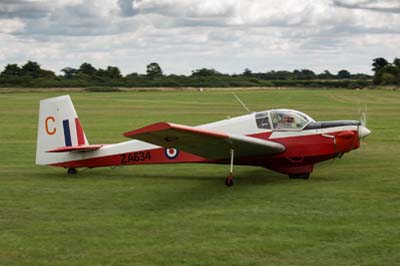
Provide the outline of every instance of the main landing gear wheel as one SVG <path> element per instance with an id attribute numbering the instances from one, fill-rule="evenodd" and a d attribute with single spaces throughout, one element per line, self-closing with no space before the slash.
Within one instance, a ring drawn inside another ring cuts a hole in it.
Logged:
<path id="1" fill-rule="evenodd" d="M 232 148 L 230 151 L 230 172 L 229 176 L 225 179 L 225 184 L 228 188 L 229 187 L 233 186 L 234 182 L 233 181 L 233 171 L 234 155 L 234 151 Z"/>
<path id="2" fill-rule="evenodd" d="M 292 179 L 309 179 L 310 175 L 310 173 L 302 173 L 300 174 L 289 174 L 289 178 Z"/>
<path id="3" fill-rule="evenodd" d="M 233 186 L 234 182 L 233 181 L 233 176 L 232 175 L 228 176 L 225 180 L 225 185 L 229 187 Z"/>
<path id="4" fill-rule="evenodd" d="M 77 173 L 77 172 L 76 168 L 69 168 L 67 172 L 68 175 L 76 175 Z"/>

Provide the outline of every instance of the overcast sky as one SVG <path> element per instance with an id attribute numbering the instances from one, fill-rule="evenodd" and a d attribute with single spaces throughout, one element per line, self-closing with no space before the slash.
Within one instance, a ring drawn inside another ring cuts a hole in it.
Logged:
<path id="1" fill-rule="evenodd" d="M 77 68 L 83 62 L 89 62 L 99 69 L 109 65 L 118 66 L 124 74 L 135 72 L 144 73 L 146 65 L 157 61 L 166 73 L 190 74 L 192 70 L 204 67 L 213 68 L 225 73 L 241 73 L 246 67 L 255 72 L 283 69 L 288 70 L 307 68 L 320 72 L 327 69 L 335 73 L 344 67 L 354 73 L 359 72 L 370 73 L 372 58 L 384 57 L 391 61 L 396 57 L 400 57 L 400 0 L 193 0 L 43 0 L 39 1 L 17 0 L 0 0 L 0 72 L 7 63 L 24 64 L 27 60 L 38 61 L 43 68 L 58 72 L 66 66 Z"/>

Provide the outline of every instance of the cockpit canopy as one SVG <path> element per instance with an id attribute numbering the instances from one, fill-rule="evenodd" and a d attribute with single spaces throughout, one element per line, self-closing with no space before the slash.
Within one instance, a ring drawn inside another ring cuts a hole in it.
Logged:
<path id="1" fill-rule="evenodd" d="M 285 109 L 277 109 L 275 110 L 271 110 L 267 111 L 259 112 L 255 114 L 256 122 L 258 128 L 266 129 L 283 130 L 301 130 L 310 123 L 316 121 L 305 114 L 295 110 Z"/>

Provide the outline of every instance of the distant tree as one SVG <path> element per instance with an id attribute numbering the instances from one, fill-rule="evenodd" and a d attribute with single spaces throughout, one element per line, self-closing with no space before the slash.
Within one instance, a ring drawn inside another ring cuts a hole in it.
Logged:
<path id="1" fill-rule="evenodd" d="M 153 62 L 146 66 L 146 73 L 148 77 L 152 78 L 157 77 L 161 77 L 163 74 L 162 70 L 158 63 Z"/>
<path id="2" fill-rule="evenodd" d="M 248 77 L 252 76 L 252 71 L 248 68 L 246 68 L 243 73 L 243 76 L 247 76 Z"/>
<path id="3" fill-rule="evenodd" d="M 316 78 L 316 74 L 311 70 L 307 69 L 305 69 L 301 70 L 301 72 L 304 80 L 305 79 L 314 79 Z"/>
<path id="4" fill-rule="evenodd" d="M 399 73 L 400 72 L 400 68 L 399 70 L 396 66 L 390 64 L 381 69 L 381 71 L 386 72 L 384 73 L 389 73 L 395 75 Z"/>
<path id="5" fill-rule="evenodd" d="M 24 65 L 22 66 L 21 71 L 21 75 L 26 77 L 35 78 L 33 79 L 40 78 L 47 78 L 52 79 L 56 77 L 54 72 L 49 70 L 41 69 L 40 65 L 37 62 L 29 61 Z"/>
<path id="6" fill-rule="evenodd" d="M 295 79 L 302 80 L 309 80 L 314 79 L 316 78 L 316 74 L 311 70 L 307 69 L 303 69 L 301 70 L 294 70 L 293 73 Z"/>
<path id="7" fill-rule="evenodd" d="M 351 74 L 351 78 L 353 79 L 362 80 L 370 80 L 372 77 L 369 75 L 361 73 L 356 73 L 358 74 Z"/>
<path id="8" fill-rule="evenodd" d="M 283 70 L 275 71 L 273 70 L 268 72 L 263 75 L 262 74 L 263 79 L 270 80 L 285 80 L 294 79 L 294 74 L 288 71 Z"/>
<path id="9" fill-rule="evenodd" d="M 40 66 L 37 62 L 29 61 L 24 65 L 22 67 L 22 74 L 25 75 L 30 76 L 34 78 L 38 78 L 40 75 L 40 70 L 41 70 Z"/>
<path id="10" fill-rule="evenodd" d="M 77 73 L 78 73 L 78 69 L 76 69 L 69 67 L 67 67 L 60 70 L 63 72 L 64 72 L 64 77 L 68 79 L 74 78 Z"/>
<path id="11" fill-rule="evenodd" d="M 7 64 L 3 72 L 1 72 L 1 75 L 13 76 L 17 76 L 21 75 L 22 71 L 22 69 L 16 64 Z"/>
<path id="12" fill-rule="evenodd" d="M 393 62 L 393 66 L 394 65 L 399 68 L 400 68 L 400 58 L 395 58 Z"/>
<path id="13" fill-rule="evenodd" d="M 381 84 L 385 85 L 394 84 L 396 83 L 397 76 L 400 75 L 400 68 L 390 64 L 389 64 L 384 67 L 383 67 L 378 71 L 375 73 L 374 78 L 373 80 L 375 84 Z M 389 75 L 384 75 L 386 74 L 391 74 Z"/>
<path id="14" fill-rule="evenodd" d="M 127 77 L 125 78 L 132 79 L 139 77 L 139 74 L 136 72 L 132 72 L 134 73 L 131 73 L 125 76 Z"/>
<path id="15" fill-rule="evenodd" d="M 373 65 L 372 63 L 373 69 L 372 69 L 375 73 L 377 72 L 382 68 L 389 64 L 387 60 L 383 58 L 377 58 L 373 59 Z"/>
<path id="16" fill-rule="evenodd" d="M 348 71 L 344 69 L 339 71 L 338 70 L 337 78 L 340 79 L 349 79 L 351 77 L 351 73 Z"/>
<path id="17" fill-rule="evenodd" d="M 391 85 L 396 83 L 396 78 L 393 74 L 389 73 L 383 73 L 381 77 L 381 80 L 380 84 L 385 85 Z"/>
<path id="18" fill-rule="evenodd" d="M 334 75 L 332 73 L 331 74 L 329 70 L 324 70 L 324 72 L 318 75 L 317 75 L 319 79 L 332 79 L 336 76 Z"/>
<path id="19" fill-rule="evenodd" d="M 102 69 L 97 70 L 96 75 L 98 76 L 107 78 L 112 79 L 118 79 L 122 77 L 121 73 L 118 67 L 108 66 L 107 69 L 104 70 Z"/>
<path id="20" fill-rule="evenodd" d="M 199 69 L 192 71 L 192 76 L 211 76 L 222 75 L 222 74 L 214 69 L 201 68 L 203 69 Z"/>
<path id="21" fill-rule="evenodd" d="M 107 69 L 107 73 L 108 73 L 110 78 L 114 79 L 118 79 L 122 77 L 121 73 L 118 67 L 110 66 L 108 66 Z"/>
<path id="22" fill-rule="evenodd" d="M 47 78 L 51 79 L 56 77 L 55 73 L 54 72 L 49 70 L 41 69 L 39 72 L 39 77 L 42 78 Z"/>
<path id="23" fill-rule="evenodd" d="M 86 62 L 82 64 L 79 68 L 78 72 L 81 74 L 85 74 L 91 76 L 95 75 L 97 71 L 96 68 L 94 68 L 90 63 L 86 63 Z"/>

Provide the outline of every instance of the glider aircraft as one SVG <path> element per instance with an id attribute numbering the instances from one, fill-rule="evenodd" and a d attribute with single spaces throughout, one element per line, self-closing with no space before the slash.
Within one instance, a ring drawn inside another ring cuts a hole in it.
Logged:
<path id="1" fill-rule="evenodd" d="M 227 186 L 233 186 L 233 165 L 248 165 L 264 167 L 287 175 L 291 178 L 308 179 L 315 163 L 335 158 L 341 158 L 344 154 L 360 147 L 360 140 L 368 136 L 371 132 L 362 121 L 350 120 L 324 121 L 316 121 L 309 116 L 299 111 L 287 109 L 275 109 L 252 113 L 211 123 L 195 126 L 190 126 L 164 122 L 155 123 L 135 130 L 124 133 L 123 135 L 134 140 L 113 144 L 90 144 L 85 134 L 69 95 L 40 100 L 36 158 L 36 164 L 68 168 L 67 173 L 74 176 L 77 172 L 77 168 L 90 168 L 112 166 L 143 164 L 190 163 L 213 163 L 230 165 L 229 176 L 224 180 Z"/>

